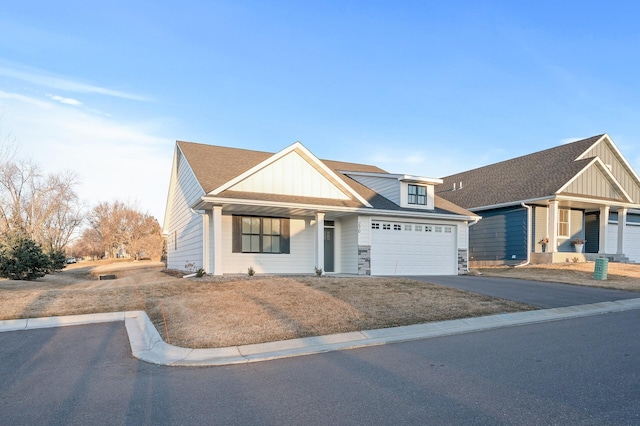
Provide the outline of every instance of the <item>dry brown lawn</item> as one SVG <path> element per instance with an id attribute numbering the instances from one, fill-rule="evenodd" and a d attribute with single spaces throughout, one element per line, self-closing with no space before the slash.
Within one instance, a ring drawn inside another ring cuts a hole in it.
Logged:
<path id="1" fill-rule="evenodd" d="M 303 277 L 233 277 L 193 279 L 177 278 L 164 272 L 161 264 L 131 262 L 106 265 L 99 263 L 71 265 L 63 272 L 29 282 L 0 280 L 0 319 L 12 319 L 133 310 L 145 310 L 164 339 L 177 346 L 196 348 L 222 347 L 368 329 L 380 328 L 532 309 L 530 306 L 407 279 L 359 277 L 339 278 L 307 276 Z M 115 273 L 117 280 L 97 280 L 97 275 Z"/>
<path id="2" fill-rule="evenodd" d="M 484 268 L 477 270 L 482 274 L 488 276 L 504 277 L 540 281 L 556 282 L 631 291 L 640 291 L 640 264 L 626 264 L 609 262 L 607 280 L 593 280 L 595 262 L 586 262 L 582 263 L 570 263 L 543 265 L 533 265 L 516 268 L 497 267 L 491 268 Z"/>

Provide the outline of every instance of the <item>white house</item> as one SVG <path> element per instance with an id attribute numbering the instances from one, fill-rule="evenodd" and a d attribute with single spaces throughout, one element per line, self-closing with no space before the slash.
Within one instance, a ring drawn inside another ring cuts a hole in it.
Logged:
<path id="1" fill-rule="evenodd" d="M 208 274 L 246 274 L 250 266 L 258 273 L 289 274 L 313 274 L 316 267 L 328 272 L 367 275 L 453 275 L 467 271 L 469 226 L 479 220 L 478 216 L 434 194 L 434 188 L 442 180 L 416 176 L 388 173 L 376 166 L 320 160 L 298 141 L 277 153 L 271 153 L 177 141 L 175 149 L 164 226 L 168 249 L 168 268 L 180 270 L 204 269 Z"/>

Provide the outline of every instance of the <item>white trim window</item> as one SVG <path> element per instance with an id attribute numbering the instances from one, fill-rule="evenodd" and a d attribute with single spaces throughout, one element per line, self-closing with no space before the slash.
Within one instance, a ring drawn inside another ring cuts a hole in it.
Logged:
<path id="1" fill-rule="evenodd" d="M 570 209 L 558 209 L 558 237 L 566 238 L 570 238 Z"/>

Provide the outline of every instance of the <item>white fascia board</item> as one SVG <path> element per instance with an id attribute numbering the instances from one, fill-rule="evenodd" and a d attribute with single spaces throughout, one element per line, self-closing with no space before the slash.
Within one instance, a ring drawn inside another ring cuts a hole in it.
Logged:
<path id="1" fill-rule="evenodd" d="M 595 142 L 588 148 L 579 156 L 575 159 L 577 160 L 575 161 L 583 159 L 585 158 L 588 151 L 592 150 L 595 146 L 599 144 L 603 141 L 607 139 L 611 140 L 610 139 L 606 133 L 602 135 L 602 137 Z"/>
<path id="2" fill-rule="evenodd" d="M 576 159 L 583 159 L 586 155 L 586 153 L 592 149 L 598 144 L 604 141 L 608 142 L 608 144 L 631 174 L 636 181 L 637 184 L 640 185 L 640 178 L 633 168 L 623 155 L 611 138 L 610 138 L 608 134 L 605 134 L 597 141 Z"/>
<path id="3" fill-rule="evenodd" d="M 228 204 L 251 206 L 271 207 L 297 209 L 304 209 L 325 212 L 337 212 L 356 213 L 365 215 L 394 216 L 402 217 L 427 218 L 458 220 L 468 220 L 475 221 L 479 216 L 471 216 L 455 214 L 443 214 L 401 211 L 391 210 L 378 210 L 371 208 L 345 207 L 311 204 L 283 202 L 253 200 L 243 199 L 203 196 L 200 201 L 192 206 L 193 209 L 203 208 L 203 203 L 209 203 L 217 205 L 230 205 Z"/>
<path id="4" fill-rule="evenodd" d="M 407 182 L 412 182 L 430 184 L 442 184 L 444 180 L 437 178 L 433 178 L 417 176 L 402 174 L 380 173 L 372 172 L 363 172 L 343 171 L 341 170 L 340 172 L 346 175 L 362 176 L 367 177 L 374 177 L 379 178 L 392 179 Z"/>
<path id="5" fill-rule="evenodd" d="M 610 181 L 623 195 L 627 200 L 627 202 L 632 203 L 633 201 L 629 195 L 622 186 L 609 169 L 602 161 L 599 157 L 595 157 L 581 170 L 575 175 L 557 191 L 558 194 L 565 190 L 571 184 L 582 174 L 589 168 L 595 165 L 608 177 Z"/>
<path id="6" fill-rule="evenodd" d="M 510 202 L 501 203 L 492 205 L 476 207 L 472 208 L 467 208 L 468 211 L 474 212 L 494 209 L 515 206 L 519 206 L 523 203 L 526 204 L 534 204 L 543 201 L 548 201 L 557 197 L 555 196 L 551 196 L 547 197 L 544 197 L 532 199 L 522 200 Z"/>
<path id="7" fill-rule="evenodd" d="M 300 150 L 313 161 L 315 165 L 332 178 L 340 185 L 342 190 L 347 192 L 359 200 L 363 204 L 369 207 L 372 207 L 367 201 L 348 185 L 312 153 L 297 140 L 296 142 L 284 149 L 268 158 L 252 168 L 210 192 L 209 195 L 216 195 L 228 189 L 262 169 L 288 154 L 296 150 Z"/>
<path id="8" fill-rule="evenodd" d="M 574 196 L 558 195 L 555 199 L 562 201 L 570 201 L 600 205 L 614 207 L 618 208 L 619 207 L 633 208 L 637 208 L 639 204 L 627 203 L 621 201 L 609 200 L 597 199 Z"/>

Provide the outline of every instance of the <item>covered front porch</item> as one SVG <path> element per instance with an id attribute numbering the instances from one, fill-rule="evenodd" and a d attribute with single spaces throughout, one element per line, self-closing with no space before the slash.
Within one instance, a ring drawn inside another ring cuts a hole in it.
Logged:
<path id="1" fill-rule="evenodd" d="M 531 230 L 529 263 L 540 264 L 590 261 L 600 257 L 605 257 L 612 261 L 629 261 L 625 255 L 627 219 L 629 206 L 619 203 L 565 196 L 552 199 L 542 204 L 531 206 L 530 228 Z"/>

